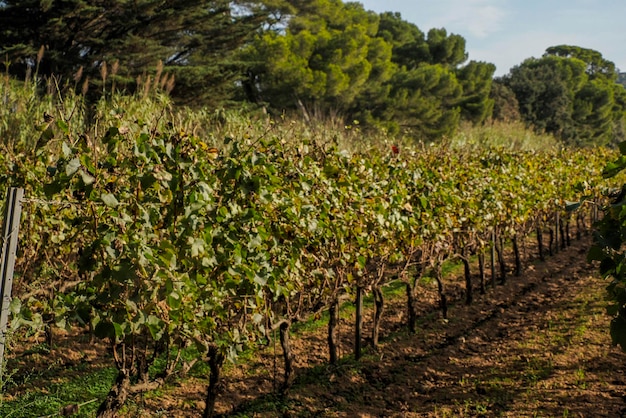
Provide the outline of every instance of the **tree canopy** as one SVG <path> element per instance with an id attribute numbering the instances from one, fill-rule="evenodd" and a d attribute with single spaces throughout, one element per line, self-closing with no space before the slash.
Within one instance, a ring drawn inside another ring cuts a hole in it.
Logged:
<path id="1" fill-rule="evenodd" d="M 582 145 L 615 143 L 625 136 L 626 93 L 613 63 L 594 50 L 568 45 L 550 46 L 542 58 L 529 58 L 494 83 L 494 64 L 469 60 L 464 37 L 448 33 L 445 28 L 431 28 L 426 33 L 394 12 L 377 13 L 365 10 L 361 3 L 338 0 L 141 0 L 130 2 L 119 0 L 4 0 L 0 2 L 0 56 L 9 74 L 23 79 L 35 74 L 46 79 L 54 76 L 61 86 L 97 85 L 99 94 L 113 88 L 132 92 L 142 83 L 168 85 L 175 102 L 197 106 L 224 107 L 249 102 L 276 112 L 334 114 L 369 127 L 382 127 L 394 132 L 402 130 L 416 138 L 432 140 L 453 133 L 461 121 L 479 124 L 494 118 L 521 118 L 536 130 L 554 134 L 568 144 Z"/>
<path id="2" fill-rule="evenodd" d="M 359 3 L 344 3 L 339 0 L 313 0 L 308 2 L 290 1 L 295 10 L 284 31 L 264 32 L 247 49 L 247 58 L 250 63 L 248 86 L 249 99 L 264 102 L 270 106 L 285 109 L 330 109 L 348 118 L 386 127 L 394 131 L 405 129 L 422 139 L 432 139 L 454 132 L 461 117 L 478 124 L 490 116 L 493 104 L 489 94 L 495 67 L 491 64 L 471 62 L 463 66 L 467 58 L 464 38 L 441 29 L 431 29 L 426 36 L 417 26 L 403 20 L 399 13 L 384 13 L 379 15 L 365 10 Z"/>
<path id="3" fill-rule="evenodd" d="M 623 99 L 626 91 L 622 85 L 617 83 L 617 74 L 613 63 L 603 58 L 599 52 L 578 47 L 563 45 L 549 48 L 541 59 L 531 58 L 511 70 L 510 74 L 504 78 L 504 84 L 514 92 L 519 105 L 519 109 L 523 119 L 537 130 L 554 134 L 565 143 L 577 146 L 616 143 L 623 140 L 623 130 L 626 112 Z"/>
<path id="4" fill-rule="evenodd" d="M 217 103 L 231 96 L 235 81 L 242 77 L 233 56 L 261 26 L 271 22 L 272 14 L 279 7 L 263 1 L 251 0 L 242 1 L 212 0 L 140 0 L 132 2 L 117 0 L 68 0 L 7 0 L 0 3 L 0 55 L 11 74 L 23 77 L 35 67 L 39 75 L 70 78 L 79 71 L 95 80 L 105 78 L 104 63 L 109 63 L 108 75 L 118 78 L 118 85 L 132 88 L 135 78 L 156 67 L 157 62 L 163 62 L 165 70 L 176 75 L 176 96 L 184 101 L 200 101 Z"/>
<path id="5" fill-rule="evenodd" d="M 379 18 L 372 12 L 366 12 L 359 3 L 344 3 L 339 0 L 327 1 L 293 2 L 299 9 L 289 20 L 285 33 L 270 31 L 263 32 L 246 51 L 246 56 L 250 62 L 250 87 L 256 90 L 255 96 L 272 105 L 287 108 L 295 106 L 318 106 L 344 111 L 349 108 L 357 96 L 366 89 L 368 83 L 381 82 L 388 78 L 390 63 L 390 47 L 375 38 Z"/>

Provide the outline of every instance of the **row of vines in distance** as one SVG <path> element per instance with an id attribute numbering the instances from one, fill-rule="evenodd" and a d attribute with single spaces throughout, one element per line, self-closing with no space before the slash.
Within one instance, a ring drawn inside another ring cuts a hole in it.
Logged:
<path id="1" fill-rule="evenodd" d="M 601 172 L 609 151 L 599 149 L 550 152 L 518 152 L 486 150 L 470 154 L 440 146 L 387 149 L 376 147 L 360 152 L 342 151 L 332 139 L 317 143 L 286 136 L 285 131 L 269 122 L 264 133 L 251 130 L 215 149 L 212 144 L 163 121 L 153 126 L 121 119 L 95 140 L 72 130 L 70 121 L 57 120 L 48 128 L 48 146 L 0 161 L 6 168 L 6 184 L 26 187 L 21 270 L 25 278 L 16 284 L 13 325 L 36 328 L 51 324 L 65 328 L 85 327 L 109 344 L 118 375 L 111 392 L 99 409 L 99 416 L 110 417 L 123 405 L 133 386 L 146 390 L 162 382 L 177 368 L 189 369 L 179 350 L 194 348 L 209 362 L 211 373 L 204 416 L 211 416 L 217 394 L 219 372 L 225 359 L 234 359 L 243 348 L 266 343 L 273 329 L 286 339 L 291 324 L 327 309 L 335 313 L 339 299 L 368 289 L 377 294 L 389 279 L 385 269 L 437 266 L 445 259 L 483 253 L 491 246 L 493 233 L 510 240 L 534 230 L 564 208 L 565 202 L 595 197 L 603 186 Z M 147 372 L 154 360 L 168 352 L 167 361 L 158 377 Z M 417 298 L 414 278 L 404 274 L 409 297 Z M 329 340 L 331 361 L 337 361 L 331 326 Z"/>

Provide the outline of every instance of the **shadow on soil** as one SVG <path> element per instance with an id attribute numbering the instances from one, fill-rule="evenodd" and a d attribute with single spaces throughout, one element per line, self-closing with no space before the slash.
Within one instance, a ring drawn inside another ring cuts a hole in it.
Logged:
<path id="1" fill-rule="evenodd" d="M 510 277 L 506 285 L 491 289 L 468 307 L 457 301 L 450 309 L 450 321 L 443 321 L 433 307 L 432 294 L 430 314 L 425 316 L 417 334 L 411 335 L 402 328 L 401 301 L 388 307 L 386 330 L 394 330 L 385 335 L 378 350 L 369 347 L 361 361 L 355 362 L 349 354 L 337 366 L 319 365 L 298 368 L 295 384 L 285 396 L 269 391 L 248 401 L 230 393 L 228 402 L 234 407 L 222 416 L 552 416 L 624 416 L 626 380 L 626 355 L 610 345 L 608 322 L 602 301 L 604 284 L 594 276 L 594 267 L 586 264 L 584 243 L 576 244 L 545 262 L 532 264 L 521 277 Z M 300 348 L 300 357 L 324 361 L 323 329 L 310 352 L 305 343 Z M 344 351 L 349 352 L 352 341 L 346 336 Z M 342 335 L 349 335 L 349 322 Z M 279 364 L 278 377 L 283 372 Z"/>

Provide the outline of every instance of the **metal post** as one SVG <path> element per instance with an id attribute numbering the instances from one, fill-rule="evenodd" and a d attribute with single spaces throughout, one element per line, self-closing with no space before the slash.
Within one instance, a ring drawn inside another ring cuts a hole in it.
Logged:
<path id="1" fill-rule="evenodd" d="M 0 360 L 0 376 L 4 366 L 4 352 L 6 335 L 9 313 L 9 308 L 11 301 L 11 294 L 15 261 L 19 231 L 19 227 L 24 189 L 20 188 L 10 188 L 7 195 L 1 240 L 2 246 L 2 250 L 0 260 Z"/>

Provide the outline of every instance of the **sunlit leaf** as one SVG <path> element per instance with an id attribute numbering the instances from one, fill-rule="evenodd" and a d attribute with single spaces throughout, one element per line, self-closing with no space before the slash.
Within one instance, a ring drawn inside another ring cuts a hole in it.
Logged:
<path id="1" fill-rule="evenodd" d="M 114 208 L 118 206 L 119 205 L 119 201 L 117 199 L 113 194 L 109 193 L 102 193 L 101 198 L 102 202 L 107 206 Z"/>

